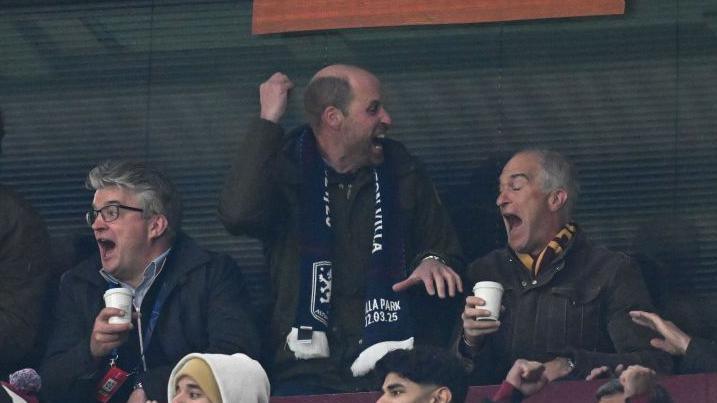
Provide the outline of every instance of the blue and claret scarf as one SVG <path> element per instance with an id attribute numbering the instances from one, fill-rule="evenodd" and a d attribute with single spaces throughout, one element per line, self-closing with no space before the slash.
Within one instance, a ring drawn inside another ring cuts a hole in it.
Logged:
<path id="1" fill-rule="evenodd" d="M 308 359 L 329 357 L 330 351 L 326 334 L 330 320 L 331 310 L 332 258 L 332 236 L 330 202 L 328 188 L 328 168 L 319 153 L 313 133 L 307 125 L 300 135 L 300 156 L 303 178 L 300 196 L 300 222 L 301 226 L 300 255 L 300 289 L 294 325 L 287 338 L 287 344 L 298 359 Z M 407 297 L 392 291 L 392 285 L 406 277 L 404 244 L 396 188 L 389 163 L 374 169 L 375 209 L 371 261 L 366 284 L 363 343 L 365 347 L 350 367 L 354 376 L 361 376 L 369 372 L 380 358 L 390 351 L 397 349 L 411 349 L 413 345 L 413 332 Z"/>

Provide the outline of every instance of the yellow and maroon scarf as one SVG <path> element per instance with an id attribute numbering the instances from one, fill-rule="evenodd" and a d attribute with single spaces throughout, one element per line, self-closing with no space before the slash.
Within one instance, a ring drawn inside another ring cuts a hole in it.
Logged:
<path id="1" fill-rule="evenodd" d="M 536 277 L 541 269 L 551 264 L 557 258 L 562 255 L 565 249 L 575 234 L 577 229 L 575 223 L 569 223 L 564 226 L 548 244 L 544 250 L 534 259 L 530 254 L 517 254 L 524 266 L 531 271 L 533 277 Z"/>

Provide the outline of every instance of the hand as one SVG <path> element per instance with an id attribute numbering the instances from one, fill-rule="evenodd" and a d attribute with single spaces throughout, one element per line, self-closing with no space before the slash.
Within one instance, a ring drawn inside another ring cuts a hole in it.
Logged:
<path id="1" fill-rule="evenodd" d="M 551 382 L 564 377 L 571 373 L 573 369 L 569 364 L 568 359 L 564 357 L 556 357 L 556 358 L 544 364 L 545 368 L 545 375 L 547 379 Z"/>
<path id="2" fill-rule="evenodd" d="M 272 75 L 269 79 L 260 85 L 260 102 L 261 108 L 260 117 L 267 120 L 277 123 L 284 113 L 287 105 L 288 93 L 294 86 L 293 82 L 283 73 L 277 72 Z"/>
<path id="3" fill-rule="evenodd" d="M 462 282 L 459 275 L 449 267 L 435 259 L 427 258 L 422 260 L 408 278 L 393 285 L 393 290 L 398 293 L 422 282 L 425 286 L 427 293 L 432 296 L 435 295 L 437 290 L 439 298 L 446 298 L 446 287 L 450 297 L 456 296 L 456 290 L 463 292 Z"/>
<path id="4" fill-rule="evenodd" d="M 149 403 L 145 392 L 143 388 L 136 388 L 131 394 L 128 399 L 127 403 Z"/>
<path id="5" fill-rule="evenodd" d="M 539 391 L 549 380 L 544 376 L 545 366 L 538 362 L 522 359 L 516 360 L 506 377 L 506 381 L 512 385 L 517 389 L 525 396 L 529 396 Z"/>
<path id="6" fill-rule="evenodd" d="M 624 389 L 624 397 L 627 398 L 640 395 L 651 392 L 655 388 L 656 382 L 656 373 L 654 370 L 637 365 L 631 365 L 620 375 L 619 379 Z"/>
<path id="7" fill-rule="evenodd" d="M 115 324 L 108 323 L 110 317 L 123 315 L 123 310 L 108 307 L 101 310 L 95 320 L 90 339 L 90 346 L 91 354 L 94 359 L 99 359 L 110 353 L 113 349 L 118 347 L 126 341 L 129 331 L 134 328 L 133 323 Z"/>
<path id="8" fill-rule="evenodd" d="M 686 351 L 691 341 L 691 337 L 685 333 L 670 321 L 663 320 L 660 316 L 654 313 L 639 311 L 631 311 L 629 313 L 632 320 L 639 325 L 647 327 L 659 333 L 665 339 L 654 338 L 650 341 L 651 345 L 672 355 L 677 355 L 682 356 L 686 354 Z"/>
<path id="9" fill-rule="evenodd" d="M 597 368 L 593 368 L 586 378 L 586 381 L 589 381 L 602 378 L 607 378 L 611 377 L 615 375 L 620 375 L 624 369 L 624 365 L 620 364 L 615 367 L 614 372 L 610 367 L 606 366 L 602 366 Z"/>
<path id="10" fill-rule="evenodd" d="M 477 345 L 483 336 L 498 331 L 501 321 L 487 320 L 476 320 L 480 317 L 489 317 L 491 314 L 489 310 L 483 309 L 479 307 L 485 305 L 485 301 L 479 297 L 471 296 L 466 297 L 466 304 L 463 312 L 461 316 L 463 324 L 463 330 L 466 341 L 472 345 Z"/>

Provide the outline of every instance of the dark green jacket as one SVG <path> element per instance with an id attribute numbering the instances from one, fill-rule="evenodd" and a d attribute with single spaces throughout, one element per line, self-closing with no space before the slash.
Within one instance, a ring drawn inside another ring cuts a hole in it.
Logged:
<path id="1" fill-rule="evenodd" d="M 272 283 L 271 293 L 273 305 L 271 316 L 270 349 L 275 355 L 270 371 L 274 383 L 308 376 L 318 385 L 335 388 L 340 391 L 375 390 L 376 385 L 366 379 L 352 379 L 349 367 L 360 351 L 364 319 L 365 276 L 370 264 L 371 239 L 375 204 L 371 169 L 364 168 L 351 178 L 333 173 L 328 176 L 333 235 L 333 265 L 332 308 L 328 337 L 332 356 L 328 359 L 296 360 L 284 342 L 294 321 L 299 289 L 299 191 L 302 179 L 297 156 L 297 132 L 285 136 L 281 127 L 265 120 L 255 119 L 240 144 L 240 149 L 222 192 L 219 209 L 220 217 L 229 232 L 257 237 L 263 241 Z M 404 233 L 406 257 L 410 271 L 426 254 L 435 254 L 444 258 L 460 274 L 460 246 L 447 214 L 441 204 L 434 187 L 420 164 L 396 141 L 387 141 L 384 147 L 385 159 L 398 167 L 398 182 L 402 217 L 405 224 Z M 429 305 L 423 285 L 411 289 L 412 302 L 425 318 L 418 318 L 417 341 L 437 342 L 439 332 L 447 330 L 452 316 L 444 313 L 450 305 L 435 298 Z"/>

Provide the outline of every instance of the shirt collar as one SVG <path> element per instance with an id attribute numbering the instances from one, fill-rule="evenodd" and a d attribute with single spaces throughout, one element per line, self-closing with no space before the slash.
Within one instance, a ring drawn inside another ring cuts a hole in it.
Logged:
<path id="1" fill-rule="evenodd" d="M 137 289 L 142 288 L 147 282 L 151 283 L 161 270 L 167 257 L 171 250 L 171 247 L 152 260 L 145 268 L 143 274 L 143 279 Z M 102 268 L 99 271 L 100 275 L 108 282 L 119 284 L 123 287 L 131 290 L 135 290 L 135 288 L 128 284 L 119 280 Z"/>

